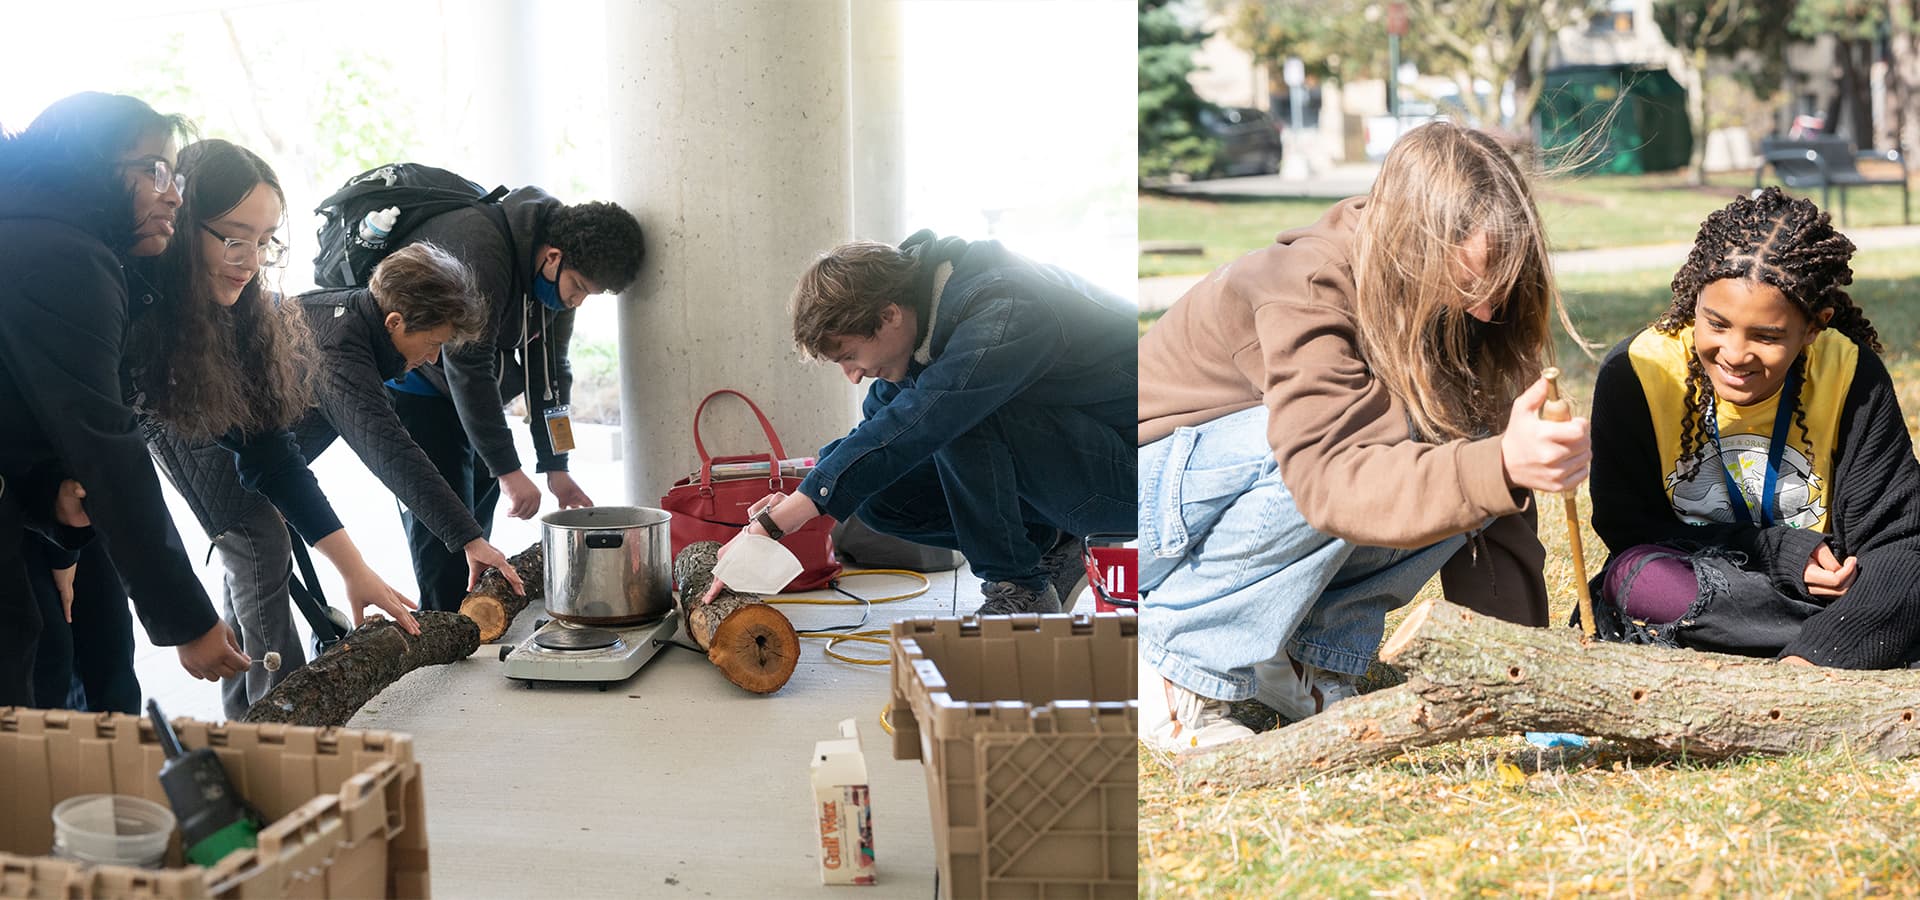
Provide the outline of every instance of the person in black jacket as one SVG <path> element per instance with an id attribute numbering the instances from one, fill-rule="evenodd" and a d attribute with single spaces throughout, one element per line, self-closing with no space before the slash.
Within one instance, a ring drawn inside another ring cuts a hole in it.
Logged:
<path id="1" fill-rule="evenodd" d="M 122 266 L 129 257 L 160 253 L 173 238 L 180 186 L 173 171 L 176 137 L 187 128 L 183 119 L 158 114 L 136 98 L 87 92 L 54 103 L 24 131 L 0 141 L 0 435 L 0 614 L 0 705 L 33 705 L 31 680 L 43 623 L 22 555 L 28 526 L 73 551 L 85 538 L 52 522 L 53 499 L 64 476 L 85 486 L 84 513 L 113 548 L 130 595 L 154 644 L 177 647 L 182 664 L 193 676 L 212 679 L 244 670 L 249 662 L 215 612 L 182 547 L 145 454 L 134 416 L 123 399 L 120 371 L 128 321 L 129 279 Z M 151 287 L 134 279 L 138 294 L 151 295 Z"/>
<path id="2" fill-rule="evenodd" d="M 292 551 L 286 525 L 333 563 L 342 576 L 356 625 L 368 606 L 378 607 L 411 633 L 419 630 L 408 601 L 368 566 L 301 456 L 291 426 L 305 416 L 312 399 L 313 346 L 298 304 L 279 302 L 263 287 L 263 274 L 286 259 L 286 249 L 275 236 L 284 214 L 284 199 L 275 174 L 256 154 L 224 140 L 204 140 L 181 149 L 179 167 L 188 180 L 179 216 L 185 234 L 154 266 L 160 297 L 149 312 L 137 317 L 129 352 L 130 379 L 155 458 L 204 522 L 225 568 L 228 612 L 250 654 L 279 651 L 284 663 L 277 672 L 251 672 L 225 686 L 227 713 L 235 718 L 304 660 L 286 598 Z M 215 508 L 234 516 L 210 516 Z"/>
<path id="3" fill-rule="evenodd" d="M 464 265 L 432 244 L 415 242 L 390 254 L 377 266 L 366 288 L 320 289 L 300 296 L 320 357 L 322 372 L 315 392 L 316 406 L 294 427 L 303 456 L 312 461 L 341 437 L 407 508 L 437 536 L 449 552 L 465 555 L 470 590 L 487 568 L 497 568 L 517 590 L 524 586 L 504 554 L 485 539 L 483 528 L 401 424 L 383 384 L 440 359 L 442 351 L 477 338 L 485 329 L 487 306 Z"/>
<path id="4" fill-rule="evenodd" d="M 1598 631 L 1610 638 L 1778 658 L 1783 663 L 1859 668 L 1893 668 L 1920 658 L 1920 469 L 1875 330 L 1847 293 L 1853 245 L 1813 203 L 1768 189 L 1713 213 L 1701 227 L 1692 254 L 1673 280 L 1673 305 L 1655 324 L 1614 348 L 1597 377 L 1592 418 L 1594 527 L 1612 554 L 1592 584 Z"/>
<path id="5" fill-rule="evenodd" d="M 490 528 L 495 506 L 504 490 L 512 517 L 529 519 L 541 508 L 541 493 L 523 471 L 504 412 L 505 404 L 525 392 L 538 470 L 561 508 L 589 507 L 593 502 L 567 472 L 566 446 L 554 447 L 555 432 L 570 440 L 570 429 L 563 426 L 572 380 L 568 351 L 576 309 L 589 295 L 623 291 L 636 278 L 643 253 L 641 228 L 631 214 L 610 202 L 565 205 L 537 187 L 522 187 L 507 194 L 500 203 L 507 227 L 504 234 L 490 211 L 476 207 L 444 213 L 421 223 L 400 246 L 432 242 L 469 267 L 490 312 L 486 334 L 387 384 L 399 419 L 484 530 Z M 458 610 L 468 579 L 467 562 L 442 544 L 442 535 L 410 510 L 402 509 L 423 609 Z"/>

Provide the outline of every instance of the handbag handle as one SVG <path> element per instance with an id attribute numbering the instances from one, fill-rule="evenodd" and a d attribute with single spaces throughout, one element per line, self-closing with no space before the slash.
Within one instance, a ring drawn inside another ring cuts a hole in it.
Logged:
<path id="1" fill-rule="evenodd" d="M 711 459 L 704 447 L 699 428 L 701 418 L 707 405 L 717 397 L 723 394 L 729 394 L 737 397 L 747 404 L 758 420 L 770 444 L 776 461 L 774 475 L 778 476 L 778 465 L 777 460 L 786 458 L 786 454 L 771 423 L 758 406 L 743 393 L 729 389 L 720 389 L 711 393 L 704 398 L 697 408 L 693 424 L 693 434 L 697 451 L 702 459 L 703 467 L 710 469 Z"/>
<path id="2" fill-rule="evenodd" d="M 699 483 L 701 496 L 710 498 L 714 495 L 712 487 L 713 482 L 712 469 L 714 465 L 738 462 L 759 462 L 763 460 L 770 465 L 769 492 L 780 491 L 782 476 L 779 459 L 770 453 L 763 455 L 746 455 L 714 457 L 710 459 L 703 459 Z"/>

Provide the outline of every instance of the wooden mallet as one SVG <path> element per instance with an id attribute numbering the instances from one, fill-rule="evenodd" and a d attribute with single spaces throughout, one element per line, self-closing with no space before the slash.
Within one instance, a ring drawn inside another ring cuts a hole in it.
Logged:
<path id="1" fill-rule="evenodd" d="M 1578 591 L 1579 613 L 1584 636 L 1589 639 L 1594 638 L 1595 630 L 1592 602 L 1585 574 L 1583 547 L 1578 514 L 1576 489 L 1561 493 L 1573 560 L 1576 571 L 1575 583 Z M 1549 421 L 1569 421 L 1572 417 L 1571 403 L 1560 396 L 1557 380 L 1561 373 L 1557 367 L 1549 367 L 1542 372 L 1542 378 L 1546 379 L 1548 399 L 1541 409 L 1541 419 Z"/>

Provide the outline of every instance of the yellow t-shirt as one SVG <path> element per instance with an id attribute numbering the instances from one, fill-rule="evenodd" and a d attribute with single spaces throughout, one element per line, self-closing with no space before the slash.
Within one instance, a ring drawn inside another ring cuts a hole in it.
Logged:
<path id="1" fill-rule="evenodd" d="M 1716 398 L 1722 457 L 1702 433 L 1695 455 L 1705 457 L 1691 477 L 1681 480 L 1693 461 L 1680 459 L 1680 436 L 1684 420 L 1688 361 L 1694 354 L 1692 326 L 1670 336 L 1647 328 L 1629 346 L 1630 359 L 1647 400 L 1662 467 L 1664 487 L 1679 520 L 1691 524 L 1739 522 L 1730 503 L 1722 467 L 1733 475 L 1753 520 L 1757 522 L 1770 442 L 1781 393 L 1746 408 Z M 1841 410 L 1858 362 L 1858 346 L 1845 336 L 1830 329 L 1822 332 L 1808 349 L 1807 370 L 1797 398 L 1807 426 L 1804 433 L 1796 422 L 1789 429 L 1775 489 L 1775 524 L 1827 532 L 1831 505 L 1831 478 Z"/>

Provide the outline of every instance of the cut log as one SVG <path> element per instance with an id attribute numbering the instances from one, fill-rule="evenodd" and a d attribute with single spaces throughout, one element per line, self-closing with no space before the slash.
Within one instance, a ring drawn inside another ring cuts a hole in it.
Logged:
<path id="1" fill-rule="evenodd" d="M 413 669 L 455 662 L 469 657 L 480 645 L 477 624 L 462 614 L 440 611 L 416 613 L 422 633 L 411 636 L 390 620 L 376 617 L 354 630 L 320 656 L 294 672 L 252 706 L 243 721 L 285 723 L 309 726 L 344 726 L 363 705 Z"/>
<path id="2" fill-rule="evenodd" d="M 526 590 L 525 595 L 517 595 L 497 568 L 489 568 L 484 572 L 478 585 L 462 602 L 459 613 L 473 620 L 479 627 L 480 642 L 489 643 L 500 639 L 509 628 L 514 618 L 529 605 L 544 602 L 544 555 L 541 543 L 537 543 L 508 560 L 520 577 Z"/>
<path id="3" fill-rule="evenodd" d="M 674 573 L 681 590 L 677 602 L 689 635 L 731 682 L 755 693 L 772 693 L 786 684 L 795 669 L 799 653 L 799 638 L 787 617 L 755 595 L 722 588 L 711 603 L 699 602 L 713 581 L 712 573 L 720 543 L 708 541 L 687 545 L 675 559 Z"/>
<path id="4" fill-rule="evenodd" d="M 1880 760 L 1920 756 L 1920 670 L 1860 671 L 1782 665 L 1749 658 L 1666 648 L 1582 641 L 1577 630 L 1521 627 L 1433 599 L 1416 608 L 1382 648 L 1382 659 L 1407 671 L 1408 683 L 1347 701 L 1302 722 L 1175 761 L 1183 779 L 1229 787 L 1252 787 L 1343 771 L 1390 760 L 1405 750 L 1466 739 L 1531 732 L 1569 732 L 1604 738 L 1632 754 L 1679 754 L 1710 761 L 1746 755 L 1783 755 L 1845 745 Z"/>

